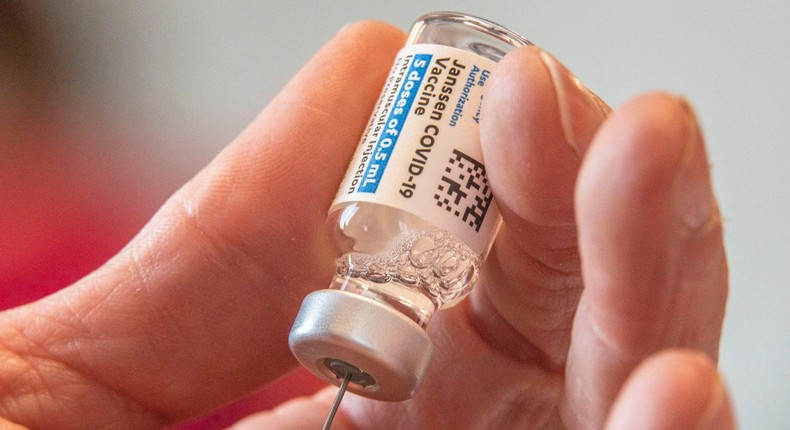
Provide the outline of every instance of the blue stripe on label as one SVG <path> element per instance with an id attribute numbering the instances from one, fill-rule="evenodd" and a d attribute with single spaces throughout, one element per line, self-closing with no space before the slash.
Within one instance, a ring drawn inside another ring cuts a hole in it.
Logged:
<path id="1" fill-rule="evenodd" d="M 397 142 L 411 106 L 420 87 L 433 55 L 427 54 L 415 54 L 413 59 L 404 77 L 395 100 L 392 105 L 392 109 L 388 116 L 383 130 L 374 148 L 370 162 L 366 168 L 362 180 L 362 185 L 358 188 L 358 192 L 372 193 L 376 192 L 393 150 Z"/>

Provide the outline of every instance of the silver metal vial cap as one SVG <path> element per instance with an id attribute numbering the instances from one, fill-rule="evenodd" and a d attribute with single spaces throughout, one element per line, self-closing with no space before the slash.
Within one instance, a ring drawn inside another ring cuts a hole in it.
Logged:
<path id="1" fill-rule="evenodd" d="M 294 355 L 304 366 L 331 384 L 340 385 L 345 375 L 351 373 L 351 381 L 347 390 L 369 398 L 390 401 L 401 401 L 412 397 L 423 379 L 433 352 L 433 346 L 425 331 L 416 323 L 393 308 L 369 298 L 339 290 L 319 290 L 308 295 L 304 300 L 289 335 L 289 345 Z"/>

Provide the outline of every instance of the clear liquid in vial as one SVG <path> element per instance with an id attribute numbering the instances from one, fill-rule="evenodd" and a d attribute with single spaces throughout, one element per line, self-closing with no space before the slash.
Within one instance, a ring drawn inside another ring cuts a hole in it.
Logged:
<path id="1" fill-rule="evenodd" d="M 445 230 L 435 226 L 405 211 L 373 203 L 357 203 L 346 205 L 332 213 L 329 218 L 334 225 L 337 243 L 346 245 L 341 250 L 342 256 L 336 260 L 336 276 L 331 287 L 359 294 L 393 306 L 423 327 L 427 325 L 434 311 L 456 304 L 470 291 L 480 271 L 481 258 L 465 244 Z"/>

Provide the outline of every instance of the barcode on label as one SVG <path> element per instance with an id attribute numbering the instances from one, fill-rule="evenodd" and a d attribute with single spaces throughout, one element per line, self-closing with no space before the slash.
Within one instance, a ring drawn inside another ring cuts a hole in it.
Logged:
<path id="1" fill-rule="evenodd" d="M 484 165 L 461 151 L 453 150 L 453 156 L 450 157 L 434 197 L 439 207 L 460 218 L 476 231 L 480 230 L 493 197 L 485 172 Z"/>

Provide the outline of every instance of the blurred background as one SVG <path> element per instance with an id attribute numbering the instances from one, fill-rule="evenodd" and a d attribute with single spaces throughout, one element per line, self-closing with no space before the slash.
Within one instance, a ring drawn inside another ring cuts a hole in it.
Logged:
<path id="1" fill-rule="evenodd" d="M 32 300 L 79 278 L 121 248 L 174 190 L 191 177 L 254 118 L 300 66 L 344 24 L 361 19 L 382 19 L 407 30 L 414 19 L 428 11 L 455 10 L 482 16 L 518 31 L 562 60 L 585 83 L 615 108 L 642 91 L 662 89 L 685 95 L 695 106 L 706 133 L 715 182 L 724 217 L 731 272 L 731 289 L 721 353 L 721 369 L 735 397 L 738 418 L 743 428 L 790 429 L 790 280 L 790 231 L 786 219 L 790 209 L 790 84 L 790 1 L 671 0 L 659 2 L 621 0 L 583 1 L 434 1 L 377 3 L 366 1 L 305 2 L 241 1 L 134 1 L 20 2 L 0 0 L 0 173 L 0 306 L 10 306 Z M 201 428 L 220 428 L 205 421 Z"/>

